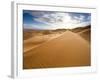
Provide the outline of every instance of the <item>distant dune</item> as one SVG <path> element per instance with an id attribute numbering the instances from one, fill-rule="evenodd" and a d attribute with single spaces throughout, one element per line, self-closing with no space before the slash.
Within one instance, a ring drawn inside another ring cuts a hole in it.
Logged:
<path id="1" fill-rule="evenodd" d="M 76 28 L 71 30 L 73 32 L 77 33 L 90 43 L 91 41 L 91 25 L 88 25 L 90 26 Z"/>
<path id="2" fill-rule="evenodd" d="M 91 33 L 90 35 L 91 31 L 90 29 L 86 29 L 81 32 L 78 33 L 86 40 L 90 43 L 91 41 Z"/>
<path id="3" fill-rule="evenodd" d="M 90 25 L 83 27 L 79 27 L 72 29 L 69 30 L 76 33 L 83 31 L 87 29 L 91 29 L 91 25 Z"/>
<path id="4" fill-rule="evenodd" d="M 44 34 L 38 34 L 38 36 L 31 36 L 31 37 L 24 40 L 24 48 L 26 51 L 24 52 L 23 61 L 23 68 L 26 69 L 39 68 L 43 68 L 60 67 L 66 67 L 83 66 L 89 66 L 91 65 L 91 61 L 90 46 L 90 27 L 87 27 L 83 29 L 82 28 L 80 29 L 76 29 L 76 31 L 74 30 L 66 30 L 59 32 L 52 31 L 49 33 L 47 33 L 44 37 Z M 60 31 L 59 29 L 58 31 Z M 36 43 L 37 41 L 37 45 Z"/>

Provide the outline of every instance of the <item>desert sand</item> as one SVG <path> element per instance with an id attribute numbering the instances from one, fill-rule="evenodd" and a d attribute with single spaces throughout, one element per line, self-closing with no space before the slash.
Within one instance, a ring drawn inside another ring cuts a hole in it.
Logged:
<path id="1" fill-rule="evenodd" d="M 29 51 L 41 45 L 46 42 L 58 37 L 64 34 L 50 34 L 48 35 L 43 35 L 39 36 L 41 35 L 33 37 L 32 37 L 28 39 L 24 40 L 24 54 L 28 52 L 26 51 Z"/>
<path id="2" fill-rule="evenodd" d="M 24 49 L 23 64 L 23 68 L 26 69 L 43 68 L 61 67 L 67 67 L 84 66 L 90 66 L 91 64 L 91 59 L 90 55 L 91 57 L 90 50 L 90 41 L 89 43 L 90 38 L 87 37 L 91 36 L 86 34 L 89 32 L 89 29 L 86 30 L 86 29 L 80 32 L 74 33 L 76 32 L 68 31 L 68 30 L 59 36 L 54 37 L 50 37 L 50 38 L 46 36 L 44 37 L 46 38 L 41 39 L 41 36 L 39 40 L 38 38 L 40 37 L 36 37 L 36 39 L 37 43 L 35 44 L 31 42 L 31 41 L 35 42 L 35 39 L 33 38 L 32 37 L 26 40 L 24 40 L 24 46 L 27 46 Z M 30 45 L 29 43 L 30 42 Z"/>

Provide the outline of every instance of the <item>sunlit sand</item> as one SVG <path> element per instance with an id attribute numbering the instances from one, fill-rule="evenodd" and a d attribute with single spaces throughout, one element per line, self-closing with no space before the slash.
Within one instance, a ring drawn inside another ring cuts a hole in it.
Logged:
<path id="1" fill-rule="evenodd" d="M 91 64 L 91 59 L 90 55 L 91 57 L 90 50 L 90 28 L 85 28 L 87 29 L 72 30 L 68 30 L 59 32 L 59 31 L 55 33 L 45 34 L 47 35 L 43 34 L 42 35 L 38 34 L 35 36 L 31 36 L 26 39 L 24 39 L 24 45 L 23 43 L 24 48 L 23 59 L 23 68 L 26 69 L 42 68 L 46 68 L 61 67 L 67 67 L 84 66 L 90 66 Z"/>

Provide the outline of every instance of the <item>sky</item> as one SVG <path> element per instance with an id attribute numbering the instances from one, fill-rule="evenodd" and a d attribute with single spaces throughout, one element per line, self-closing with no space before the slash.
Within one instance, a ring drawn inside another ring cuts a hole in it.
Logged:
<path id="1" fill-rule="evenodd" d="M 41 11 L 27 10 L 23 10 L 23 25 L 24 29 L 29 29 L 44 30 L 48 30 L 63 29 L 72 29 L 78 27 L 83 27 L 91 24 L 91 13 L 84 13 L 70 12 L 66 12 L 50 11 Z"/>

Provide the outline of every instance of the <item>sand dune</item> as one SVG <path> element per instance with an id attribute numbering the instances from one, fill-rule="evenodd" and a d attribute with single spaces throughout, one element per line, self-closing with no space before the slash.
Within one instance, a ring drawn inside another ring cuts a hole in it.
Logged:
<path id="1" fill-rule="evenodd" d="M 66 31 L 64 34 L 56 38 L 44 43 L 44 44 L 40 46 L 30 50 L 25 53 L 23 59 L 24 57 L 23 65 L 24 69 L 40 68 L 58 67 L 66 67 L 81 66 L 89 66 L 91 62 L 90 61 L 90 46 L 88 42 L 83 38 L 79 35 L 70 31 Z"/>
<path id="2" fill-rule="evenodd" d="M 75 28 L 71 30 L 72 32 L 77 33 L 87 41 L 90 43 L 91 41 L 91 25 L 87 25 L 89 26 Z"/>
<path id="3" fill-rule="evenodd" d="M 46 35 L 36 36 L 34 38 L 34 36 L 28 39 L 24 40 L 24 53 L 27 53 L 27 51 L 31 50 L 39 46 L 48 41 L 58 37 L 64 34 L 64 32 L 62 33 L 58 34 L 60 33 Z"/>
<path id="4" fill-rule="evenodd" d="M 91 33 L 90 29 L 86 29 L 80 32 L 77 33 L 80 35 L 86 40 L 90 43 L 91 41 L 91 34 L 89 33 Z"/>
<path id="5" fill-rule="evenodd" d="M 38 46 L 43 43 L 47 40 L 48 40 L 48 37 L 38 36 L 34 37 L 32 37 L 26 40 L 24 40 L 24 53 Z"/>

